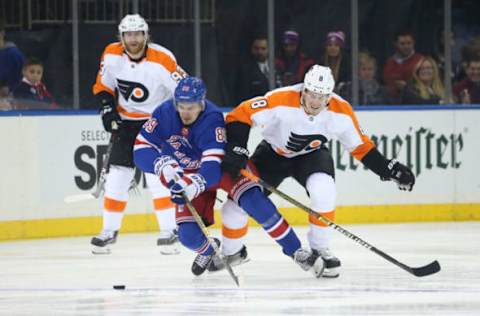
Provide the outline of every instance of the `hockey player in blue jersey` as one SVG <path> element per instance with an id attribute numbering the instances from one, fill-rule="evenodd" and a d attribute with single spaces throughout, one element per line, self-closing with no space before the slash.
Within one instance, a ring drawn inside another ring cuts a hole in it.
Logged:
<path id="1" fill-rule="evenodd" d="M 226 143 L 224 119 L 221 111 L 211 102 L 205 99 L 206 89 L 202 80 L 194 77 L 188 77 L 181 80 L 175 90 L 173 99 L 166 101 L 154 111 L 150 120 L 145 123 L 136 140 L 134 148 L 134 163 L 143 171 L 156 174 L 170 189 L 172 201 L 177 204 L 176 218 L 179 239 L 182 244 L 198 254 L 193 262 L 192 269 L 193 274 L 200 275 L 208 268 L 214 257 L 214 251 L 186 205 L 182 193 L 190 199 L 207 226 L 214 223 L 213 210 L 218 187 L 229 193 L 229 198 L 239 205 L 262 226 L 281 247 L 284 253 L 292 258 L 304 270 L 313 272 L 316 277 L 320 276 L 324 267 L 323 260 L 312 252 L 302 248 L 298 237 L 270 200 L 263 194 L 257 184 L 245 178 L 232 179 L 228 174 L 222 174 L 220 165 Z M 240 255 L 245 259 L 247 255 L 245 247 Z M 238 256 L 227 256 L 227 260 L 234 258 Z M 233 212 L 222 212 L 224 216 Z"/>

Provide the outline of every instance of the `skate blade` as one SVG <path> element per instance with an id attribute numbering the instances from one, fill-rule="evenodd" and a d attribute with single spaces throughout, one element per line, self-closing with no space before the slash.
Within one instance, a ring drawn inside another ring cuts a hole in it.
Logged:
<path id="1" fill-rule="evenodd" d="M 160 253 L 163 255 L 176 255 L 180 254 L 180 249 L 175 245 L 163 245 L 158 247 L 160 247 Z"/>
<path id="2" fill-rule="evenodd" d="M 104 247 L 102 247 L 94 246 L 91 251 L 92 251 L 92 254 L 99 255 L 107 255 L 111 253 L 111 252 L 110 248 L 106 246 Z"/>
<path id="3" fill-rule="evenodd" d="M 322 275 L 325 269 L 325 264 L 324 260 L 320 257 L 318 257 L 315 262 L 312 268 L 311 269 L 312 272 L 316 278 L 320 278 Z"/>
<path id="4" fill-rule="evenodd" d="M 331 268 L 329 269 L 325 268 L 321 276 L 324 278 L 335 278 L 339 277 L 339 268 Z"/>
<path id="5" fill-rule="evenodd" d="M 231 262 L 230 265 L 232 267 L 238 266 L 250 262 L 250 258 L 248 256 L 246 259 L 238 261 Z M 222 264 L 218 269 L 214 270 L 209 270 L 207 269 L 209 274 L 212 273 L 214 274 L 215 273 L 225 270 L 225 266 Z"/>

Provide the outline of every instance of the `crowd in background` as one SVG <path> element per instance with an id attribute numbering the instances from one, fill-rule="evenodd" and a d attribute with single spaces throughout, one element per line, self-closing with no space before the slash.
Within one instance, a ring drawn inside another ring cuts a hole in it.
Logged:
<path id="1" fill-rule="evenodd" d="M 7 41 L 5 37 L 6 33 L 4 24 L 0 19 L 0 110 L 4 110 L 45 109 L 53 109 L 57 108 L 55 100 L 42 81 L 43 73 L 44 69 L 43 64 L 38 58 L 32 57 L 25 58 L 24 54 L 14 43 Z"/>
<path id="2" fill-rule="evenodd" d="M 445 64 L 443 53 L 443 34 L 439 34 L 438 47 L 433 54 L 428 55 L 416 50 L 415 34 L 407 29 L 396 33 L 392 41 L 393 54 L 382 64 L 378 63 L 375 52 L 362 49 L 358 57 L 358 105 L 382 105 L 461 104 L 480 104 L 480 36 L 469 39 L 461 48 L 461 60 L 452 60 L 452 99 L 447 100 L 443 79 Z M 265 94 L 269 89 L 269 72 L 275 71 L 275 88 L 301 83 L 306 72 L 315 63 L 330 67 L 336 82 L 335 92 L 352 103 L 351 54 L 345 49 L 349 42 L 343 30 L 330 30 L 323 42 L 323 50 L 321 56 L 308 56 L 302 49 L 303 36 L 295 29 L 287 29 L 282 32 L 277 40 L 279 44 L 275 52 L 274 69 L 269 69 L 268 58 L 273 49 L 268 46 L 267 34 L 256 33 L 251 42 L 249 55 L 234 69 L 230 70 L 235 79 L 231 93 L 236 104 L 246 99 Z M 0 110 L 25 109 L 56 109 L 61 108 L 42 80 L 45 69 L 41 60 L 33 56 L 25 56 L 15 44 L 9 41 L 4 23 L 0 19 Z M 451 47 L 456 47 L 452 35 Z M 92 74 L 93 81 L 96 74 Z"/>
<path id="3" fill-rule="evenodd" d="M 408 30 L 404 30 L 395 34 L 393 41 L 394 54 L 389 57 L 384 64 L 379 66 L 373 53 L 366 50 L 361 50 L 358 57 L 359 105 L 421 105 L 450 104 L 454 103 L 463 104 L 480 104 L 480 38 L 475 38 L 462 48 L 462 59 L 459 65 L 454 65 L 451 76 L 453 85 L 453 100 L 447 100 L 443 80 L 444 63 L 443 54 L 432 56 L 422 54 L 416 51 L 414 34 Z M 304 75 L 311 65 L 317 63 L 330 67 L 336 82 L 335 92 L 347 100 L 352 102 L 351 57 L 343 51 L 346 43 L 345 33 L 340 30 L 328 32 L 324 45 L 325 49 L 323 55 L 316 58 L 310 58 L 302 52 L 301 47 L 300 34 L 293 30 L 286 30 L 281 39 L 281 45 L 275 59 L 276 86 L 280 87 L 302 82 Z M 258 35 L 252 42 L 250 59 L 242 64 L 250 66 L 241 68 L 237 81 L 238 93 L 237 98 L 238 102 L 245 99 L 264 94 L 268 91 L 268 71 L 267 59 L 269 50 L 267 40 L 264 35 Z"/>

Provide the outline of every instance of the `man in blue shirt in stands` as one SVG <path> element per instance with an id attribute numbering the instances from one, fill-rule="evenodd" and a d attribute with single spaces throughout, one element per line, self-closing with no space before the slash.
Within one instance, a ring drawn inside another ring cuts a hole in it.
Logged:
<path id="1" fill-rule="evenodd" d="M 11 92 L 20 82 L 22 78 L 22 71 L 24 60 L 24 56 L 20 50 L 13 43 L 5 41 L 5 26 L 2 20 L 0 20 L 0 110 L 6 110 L 13 109 L 9 97 Z"/>

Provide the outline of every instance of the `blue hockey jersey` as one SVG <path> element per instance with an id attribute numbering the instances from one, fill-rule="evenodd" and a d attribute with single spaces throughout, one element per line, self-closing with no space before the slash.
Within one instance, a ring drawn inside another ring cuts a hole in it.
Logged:
<path id="1" fill-rule="evenodd" d="M 134 158 L 136 166 L 145 172 L 155 173 L 155 165 L 156 159 L 164 155 L 170 156 L 176 160 L 186 173 L 199 172 L 205 179 L 207 188 L 213 187 L 219 183 L 221 176 L 220 164 L 224 153 L 226 138 L 223 114 L 218 107 L 206 99 L 205 109 L 191 126 L 184 126 L 175 107 L 173 99 L 169 99 L 156 108 L 151 117 L 144 125 L 137 137 L 134 147 Z"/>

